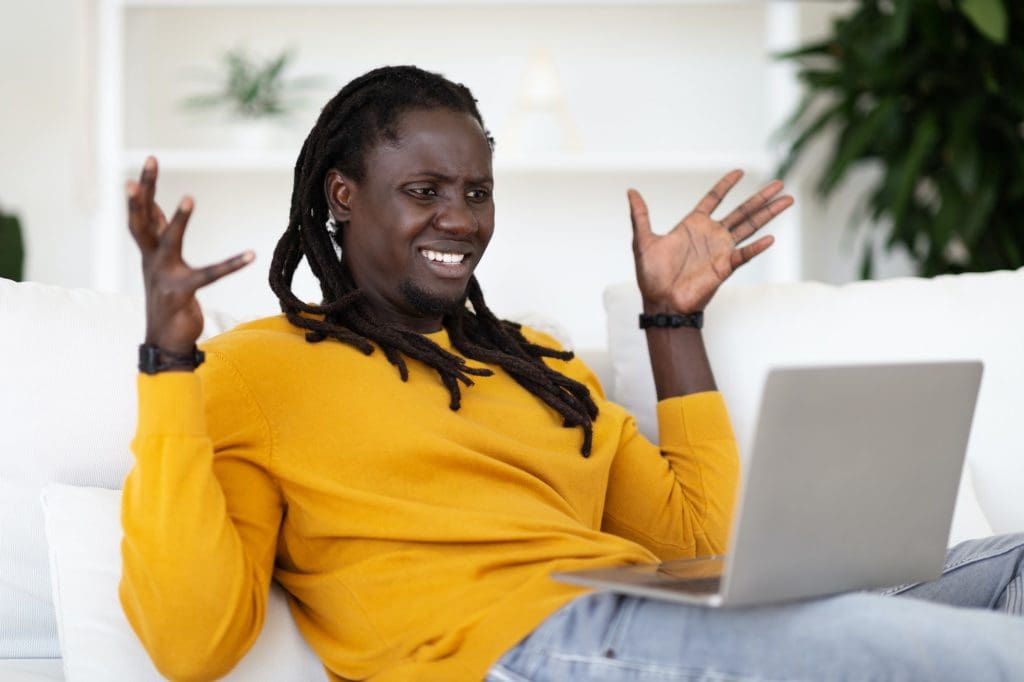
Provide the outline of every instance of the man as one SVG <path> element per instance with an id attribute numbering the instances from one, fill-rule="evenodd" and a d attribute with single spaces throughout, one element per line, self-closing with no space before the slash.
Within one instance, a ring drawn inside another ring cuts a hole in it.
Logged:
<path id="1" fill-rule="evenodd" d="M 646 679 L 683 678 L 697 668 L 729 675 L 812 678 L 850 669 L 834 652 L 853 638 L 896 662 L 903 648 L 879 644 L 880 627 L 865 628 L 858 604 L 834 600 L 761 611 L 759 615 L 721 614 L 587 592 L 549 579 L 550 572 L 724 552 L 738 469 L 735 442 L 702 345 L 700 313 L 725 278 L 771 245 L 770 236 L 742 244 L 792 202 L 774 181 L 718 222 L 710 216 L 741 175 L 730 172 L 668 235 L 654 235 L 640 194 L 629 192 L 637 276 L 647 315 L 666 313 L 647 332 L 659 400 L 660 446 L 643 439 L 629 414 L 605 399 L 591 371 L 542 334 L 499 319 L 488 308 L 473 273 L 494 230 L 492 143 L 468 89 L 413 67 L 385 67 L 353 80 L 326 105 L 297 159 L 289 224 L 275 251 L 269 280 L 284 314 L 244 324 L 204 345 L 206 363 L 195 345 L 203 324 L 194 291 L 252 261 L 251 252 L 199 270 L 181 261 L 181 240 L 193 203 L 186 197 L 169 223 L 153 202 L 157 163 L 148 159 L 139 182 L 128 183 L 130 228 L 142 252 L 147 296 L 147 333 L 142 351 L 135 467 L 125 484 L 122 602 L 129 619 L 161 671 L 173 678 L 208 679 L 227 673 L 260 631 L 270 578 L 288 590 L 297 624 L 334 679 Z M 1024 634 L 1022 621 L 989 614 L 977 627 L 990 665 L 1024 665 L 1010 639 Z M 306 304 L 291 293 L 291 277 L 304 257 L 321 284 L 322 302 Z M 925 649 L 905 652 L 909 665 L 930 665 L 951 655 L 934 629 L 925 628 Z M 1019 580 L 1021 544 L 1018 538 L 985 564 Z M 793 625 L 799 636 L 820 635 L 825 621 L 837 628 L 809 649 L 774 643 Z M 913 637 L 919 623 L 897 615 L 877 596 L 890 631 Z M 760 641 L 775 651 L 734 669 L 720 667 Z M 993 601 L 1014 609 L 1006 581 L 990 580 Z M 710 642 L 702 663 L 686 645 Z M 985 670 L 962 656 L 972 673 Z"/>

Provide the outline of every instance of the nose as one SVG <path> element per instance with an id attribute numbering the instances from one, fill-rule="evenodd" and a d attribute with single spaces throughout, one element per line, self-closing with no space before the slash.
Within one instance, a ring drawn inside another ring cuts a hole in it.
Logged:
<path id="1" fill-rule="evenodd" d="M 445 202 L 434 221 L 435 227 L 439 230 L 457 236 L 466 236 L 476 232 L 479 228 L 477 216 L 470 206 L 463 200 L 458 199 L 451 201 Z"/>

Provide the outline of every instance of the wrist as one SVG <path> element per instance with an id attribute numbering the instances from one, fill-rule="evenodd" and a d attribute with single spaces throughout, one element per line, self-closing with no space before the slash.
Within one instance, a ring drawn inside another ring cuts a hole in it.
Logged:
<path id="1" fill-rule="evenodd" d="M 138 368 L 140 372 L 151 375 L 167 371 L 194 371 L 205 359 L 205 354 L 194 345 L 188 352 L 173 352 L 154 344 L 147 342 L 139 346 L 139 359 Z"/>
<path id="2" fill-rule="evenodd" d="M 696 306 L 692 307 L 688 306 L 682 309 L 670 301 L 653 300 L 644 298 L 642 301 L 642 312 L 649 315 L 662 314 L 680 314 L 684 315 L 702 312 L 702 309 Z"/>
<path id="3" fill-rule="evenodd" d="M 162 350 L 172 354 L 182 355 L 191 353 L 196 346 L 195 339 L 185 341 L 180 339 L 172 338 L 147 330 L 144 339 L 144 344 L 158 347 Z"/>
<path id="4" fill-rule="evenodd" d="M 688 329 L 695 331 L 700 330 L 703 325 L 703 312 L 698 312 L 689 314 L 669 313 L 657 313 L 651 314 L 643 313 L 639 314 L 639 327 L 644 330 L 661 329 L 669 329 L 673 330 Z"/>

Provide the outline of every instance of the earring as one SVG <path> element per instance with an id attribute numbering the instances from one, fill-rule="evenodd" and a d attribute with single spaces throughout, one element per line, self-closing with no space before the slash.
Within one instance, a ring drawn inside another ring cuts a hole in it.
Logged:
<path id="1" fill-rule="evenodd" d="M 337 257 L 340 261 L 342 254 L 341 246 L 337 237 L 340 227 L 332 214 L 325 224 L 326 229 L 330 236 L 330 242 L 335 252 Z"/>

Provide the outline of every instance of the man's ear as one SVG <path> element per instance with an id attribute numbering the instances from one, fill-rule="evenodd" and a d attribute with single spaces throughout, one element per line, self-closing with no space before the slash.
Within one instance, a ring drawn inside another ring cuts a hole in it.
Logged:
<path id="1" fill-rule="evenodd" d="M 341 224 L 349 221 L 351 214 L 350 203 L 353 183 L 342 175 L 337 169 L 330 169 L 325 177 L 324 186 L 325 196 L 330 211 L 335 223 Z"/>

